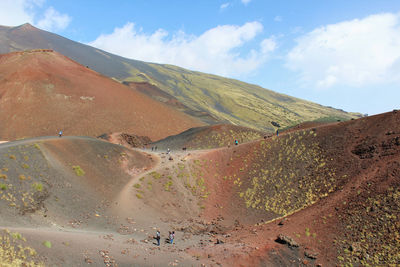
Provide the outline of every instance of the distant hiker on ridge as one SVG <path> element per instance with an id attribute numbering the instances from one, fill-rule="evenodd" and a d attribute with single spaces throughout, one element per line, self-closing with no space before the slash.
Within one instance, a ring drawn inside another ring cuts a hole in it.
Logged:
<path id="1" fill-rule="evenodd" d="M 235 145 L 238 145 L 238 140 L 233 141 L 235 142 Z"/>
<path id="2" fill-rule="evenodd" d="M 61 129 L 59 132 L 59 137 L 63 137 L 62 136 L 63 133 Z"/>

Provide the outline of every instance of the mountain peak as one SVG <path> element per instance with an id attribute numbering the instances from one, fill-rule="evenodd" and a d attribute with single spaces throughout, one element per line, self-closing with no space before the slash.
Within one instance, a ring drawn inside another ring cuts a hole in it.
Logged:
<path id="1" fill-rule="evenodd" d="M 24 23 L 26 24 L 23 24 L 19 26 L 15 27 L 16 28 L 26 30 L 36 30 L 38 29 L 29 23 Z"/>

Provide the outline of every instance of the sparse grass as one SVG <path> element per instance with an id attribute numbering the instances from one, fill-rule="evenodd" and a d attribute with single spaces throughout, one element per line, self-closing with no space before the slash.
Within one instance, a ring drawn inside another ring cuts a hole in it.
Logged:
<path id="1" fill-rule="evenodd" d="M 36 182 L 31 185 L 33 189 L 39 192 L 43 191 L 43 185 L 42 183 L 38 183 Z"/>
<path id="2" fill-rule="evenodd" d="M 22 168 L 27 169 L 30 167 L 28 164 L 24 163 L 21 165 Z"/>
<path id="3" fill-rule="evenodd" d="M 142 199 L 143 198 L 142 194 L 138 193 L 136 193 L 136 197 L 139 199 Z"/>
<path id="4" fill-rule="evenodd" d="M 84 170 L 79 166 L 77 165 L 73 166 L 72 165 L 73 171 L 74 169 L 76 175 L 79 176 L 84 176 L 85 174 Z"/>
<path id="5" fill-rule="evenodd" d="M 49 241 L 45 241 L 44 240 L 43 245 L 48 248 L 52 248 L 52 243 Z"/>
<path id="6" fill-rule="evenodd" d="M 4 191 L 8 189 L 8 188 L 7 184 L 1 183 L 0 184 L 0 190 L 3 190 Z"/>
<path id="7" fill-rule="evenodd" d="M 23 242 L 26 242 L 26 240 L 20 233 L 16 232 L 11 233 L 7 230 L 2 230 L 0 233 L 0 252 L 1 266 L 7 267 L 18 266 L 33 266 L 42 267 L 45 265 L 38 260 L 36 251 L 33 248 L 25 246 Z"/>
<path id="8" fill-rule="evenodd" d="M 161 178 L 161 174 L 154 171 L 149 174 L 155 179 L 160 179 Z"/>
<path id="9" fill-rule="evenodd" d="M 168 181 L 168 182 L 164 184 L 164 187 L 165 191 L 170 191 L 170 188 L 172 185 L 173 184 L 172 181 Z"/>
<path id="10" fill-rule="evenodd" d="M 138 183 L 137 183 L 132 186 L 135 188 L 140 188 L 142 186 Z"/>

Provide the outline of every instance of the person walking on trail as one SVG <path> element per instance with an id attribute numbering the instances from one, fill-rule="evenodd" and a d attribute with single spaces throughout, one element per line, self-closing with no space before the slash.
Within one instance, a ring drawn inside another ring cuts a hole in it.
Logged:
<path id="1" fill-rule="evenodd" d="M 170 154 L 170 150 L 171 149 L 167 148 L 167 154 Z"/>
<path id="2" fill-rule="evenodd" d="M 161 231 L 157 230 L 156 235 L 156 237 L 155 237 L 157 241 L 157 246 L 160 246 L 160 238 L 161 240 L 160 232 Z"/>
<path id="3" fill-rule="evenodd" d="M 233 141 L 235 142 L 235 145 L 238 145 L 238 140 Z"/>
<path id="4" fill-rule="evenodd" d="M 173 244 L 174 239 L 175 235 L 175 232 L 173 231 L 171 232 L 170 232 L 169 236 L 170 244 Z"/>
<path id="5" fill-rule="evenodd" d="M 279 136 L 279 129 L 276 130 L 276 135 Z"/>
<path id="6" fill-rule="evenodd" d="M 63 137 L 62 136 L 63 133 L 61 129 L 59 132 L 59 137 Z"/>

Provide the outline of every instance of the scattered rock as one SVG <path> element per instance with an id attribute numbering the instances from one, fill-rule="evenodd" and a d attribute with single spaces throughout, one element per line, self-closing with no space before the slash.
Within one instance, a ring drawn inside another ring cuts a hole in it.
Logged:
<path id="1" fill-rule="evenodd" d="M 290 247 L 299 247 L 299 244 L 290 237 L 282 234 L 279 234 L 276 240 L 275 241 L 281 244 L 286 244 Z"/>
<path id="2" fill-rule="evenodd" d="M 315 260 L 316 258 L 317 260 L 318 253 L 314 251 L 309 250 L 305 250 L 304 254 L 307 258 Z"/>

